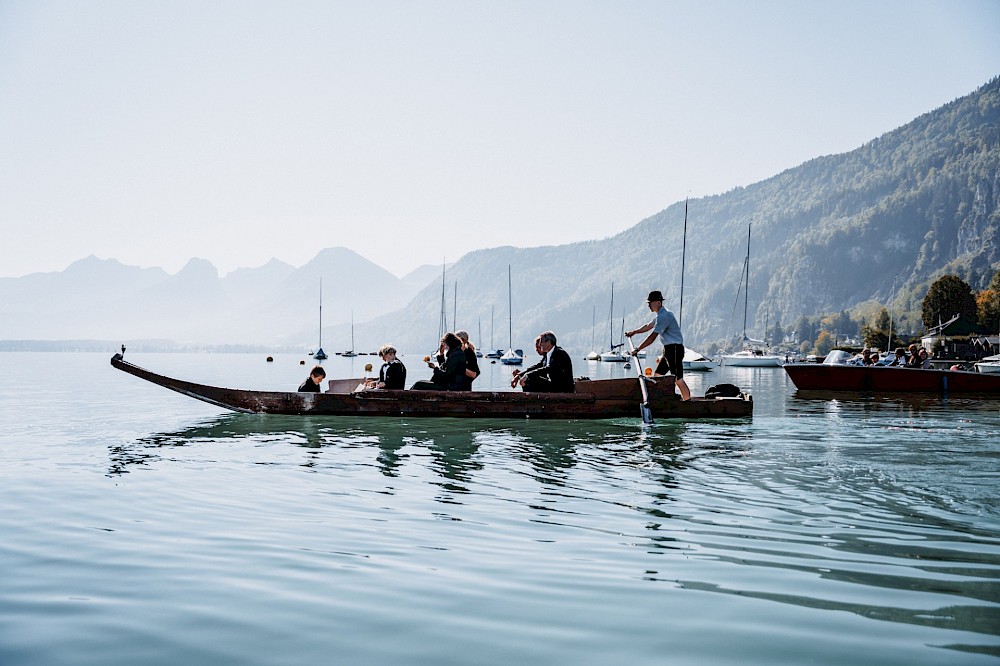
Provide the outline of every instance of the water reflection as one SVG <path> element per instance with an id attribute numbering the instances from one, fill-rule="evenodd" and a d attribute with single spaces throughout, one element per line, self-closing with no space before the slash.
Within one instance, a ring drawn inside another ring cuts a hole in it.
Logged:
<path id="1" fill-rule="evenodd" d="M 415 419 L 407 421 L 383 419 L 226 414 L 173 431 L 151 434 L 129 443 L 109 447 L 109 475 L 127 474 L 131 468 L 170 458 L 166 450 L 212 442 L 242 440 L 253 446 L 277 441 L 288 442 L 306 450 L 305 467 L 321 465 L 320 450 L 332 447 L 374 447 L 374 461 L 383 477 L 398 477 L 401 467 L 413 456 L 426 456 L 428 469 L 437 474 L 439 486 L 449 493 L 467 493 L 476 473 L 484 468 L 481 450 L 485 445 L 494 454 L 525 463 L 537 483 L 558 486 L 566 483 L 570 471 L 584 459 L 588 464 L 640 467 L 650 463 L 650 454 L 659 465 L 681 450 L 687 430 L 704 426 L 666 420 L 651 428 L 642 426 L 636 418 L 613 421 L 518 421 L 486 422 L 461 419 Z M 715 426 L 726 428 L 726 421 L 716 421 Z"/>
<path id="2" fill-rule="evenodd" d="M 524 523 L 547 525 L 530 537 L 556 541 L 564 534 L 599 533 L 590 557 L 639 551 L 637 579 L 705 592 L 764 600 L 796 607 L 852 613 L 872 620 L 1000 635 L 1000 548 L 994 522 L 981 526 L 975 513 L 996 516 L 997 453 L 995 442 L 996 407 L 965 400 L 959 413 L 955 401 L 928 396 L 818 399 L 789 395 L 787 418 L 702 422 L 663 421 L 648 429 L 632 418 L 618 421 L 488 421 L 455 419 L 386 419 L 223 415 L 175 431 L 153 434 L 109 449 L 109 475 L 170 460 L 180 448 L 218 443 L 257 446 L 278 443 L 267 455 L 316 469 L 357 463 L 377 471 L 358 480 L 365 490 L 392 495 L 419 484 L 432 489 L 433 518 L 459 521 L 494 520 L 497 499 Z M 980 469 L 957 469 L 951 479 L 941 472 L 978 460 Z M 998 654 L 990 645 L 955 648 Z M 979 474 L 980 490 L 961 484 Z M 623 569 L 634 563 L 630 553 L 620 561 Z"/>
<path id="3" fill-rule="evenodd" d="M 997 585 L 1000 549 L 993 522 L 982 522 L 979 513 L 966 514 L 955 497 L 944 496 L 941 489 L 962 479 L 941 479 L 942 465 L 953 464 L 941 445 L 955 436 L 934 437 L 923 452 L 923 443 L 908 432 L 900 448 L 884 429 L 894 421 L 893 412 L 916 414 L 926 432 L 955 430 L 954 415 L 940 419 L 933 406 L 918 414 L 913 404 L 829 401 L 810 405 L 820 416 L 801 431 L 767 432 L 774 439 L 783 434 L 785 440 L 761 450 L 765 440 L 756 432 L 753 448 L 739 449 L 748 433 L 731 432 L 729 456 L 721 442 L 716 455 L 699 457 L 682 476 L 678 490 L 659 496 L 641 511 L 654 519 L 647 524 L 649 552 L 683 555 L 685 561 L 713 564 L 686 569 L 677 559 L 666 559 L 662 568 L 644 571 L 643 580 L 667 582 L 685 589 L 765 600 L 812 609 L 846 612 L 880 621 L 1000 636 L 1000 589 Z M 1000 656 L 1000 648 L 973 640 L 964 645 L 941 646 Z M 983 447 L 982 433 L 967 443 L 970 448 Z M 705 451 L 705 438 L 699 438 L 699 445 L 689 450 Z M 979 491 L 966 486 L 963 490 L 975 497 Z M 712 578 L 702 578 L 696 572 L 710 571 Z"/>
<path id="4" fill-rule="evenodd" d="M 887 409 L 908 410 L 913 413 L 932 412 L 961 412 L 968 411 L 995 414 L 1000 410 L 1000 400 L 995 399 L 922 393 L 906 394 L 902 393 L 882 394 L 859 392 L 802 391 L 794 389 L 787 404 L 788 409 L 801 413 L 816 413 L 831 406 L 849 406 L 853 409 L 868 412 Z"/>

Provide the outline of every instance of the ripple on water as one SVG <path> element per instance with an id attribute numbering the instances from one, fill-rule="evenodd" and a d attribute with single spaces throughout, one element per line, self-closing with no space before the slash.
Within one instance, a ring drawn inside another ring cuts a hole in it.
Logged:
<path id="1" fill-rule="evenodd" d="M 986 663 L 1000 653 L 1000 519 L 997 409 L 976 402 L 933 399 L 816 399 L 797 396 L 778 373 L 738 375 L 755 389 L 756 415 L 750 420 L 687 423 L 662 420 L 647 429 L 634 419 L 594 422 L 509 422 L 296 418 L 225 414 L 158 389 L 147 392 L 127 377 L 95 375 L 91 398 L 58 417 L 23 403 L 0 405 L 1 468 L 0 568 L 20 574 L 0 582 L 0 663 L 297 663 L 319 661 L 422 663 L 663 662 L 799 663 L 805 656 L 814 663 Z M 0 396 L 18 395 L 0 378 Z M 75 378 L 92 378 L 86 363 Z"/>

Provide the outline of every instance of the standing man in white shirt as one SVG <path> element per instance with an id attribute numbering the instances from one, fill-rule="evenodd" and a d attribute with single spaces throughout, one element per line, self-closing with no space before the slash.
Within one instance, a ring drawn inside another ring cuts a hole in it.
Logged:
<path id="1" fill-rule="evenodd" d="M 639 328 L 625 333 L 628 338 L 647 331 L 653 331 L 633 350 L 632 355 L 637 355 L 639 351 L 652 344 L 658 335 L 664 346 L 663 357 L 671 374 L 675 377 L 675 383 L 681 395 L 682 400 L 689 400 L 691 396 L 689 388 L 683 378 L 683 367 L 684 345 L 680 327 L 674 314 L 663 306 L 663 297 L 660 291 L 656 290 L 649 293 L 647 300 L 648 307 L 655 315 L 651 321 Z"/>

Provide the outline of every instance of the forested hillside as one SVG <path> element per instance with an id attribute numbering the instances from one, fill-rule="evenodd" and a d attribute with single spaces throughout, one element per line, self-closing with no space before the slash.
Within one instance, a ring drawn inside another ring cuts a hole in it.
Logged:
<path id="1" fill-rule="evenodd" d="M 737 299 L 746 252 L 747 228 L 752 221 L 748 334 L 760 338 L 766 321 L 790 324 L 800 316 L 839 312 L 873 300 L 886 305 L 895 282 L 895 312 L 911 313 L 902 325 L 918 331 L 920 303 L 931 281 L 945 273 L 956 273 L 976 289 L 985 288 L 1000 262 L 1000 84 L 999 77 L 973 93 L 929 113 L 850 152 L 817 158 L 754 185 L 689 202 L 683 325 L 690 343 L 698 345 L 742 333 L 743 305 Z M 595 310 L 598 346 L 606 346 L 624 314 L 631 325 L 645 316 L 642 300 L 649 289 L 661 288 L 675 312 L 679 308 L 684 202 L 678 202 L 621 234 L 599 241 L 530 249 L 499 248 L 472 253 L 458 262 L 446 280 L 459 282 L 458 325 L 472 328 L 490 320 L 490 305 L 495 306 L 496 346 L 507 344 L 506 266 L 511 263 L 514 283 L 514 343 L 529 347 L 532 333 L 551 326 L 577 348 L 590 348 Z M 415 323 L 403 336 L 393 329 L 390 319 L 373 323 L 371 336 L 431 342 L 438 322 L 440 289 L 429 288 L 406 309 L 404 318 Z M 611 282 L 616 284 L 616 322 L 608 321 Z M 538 220 L 539 224 L 569 225 L 572 220 Z"/>

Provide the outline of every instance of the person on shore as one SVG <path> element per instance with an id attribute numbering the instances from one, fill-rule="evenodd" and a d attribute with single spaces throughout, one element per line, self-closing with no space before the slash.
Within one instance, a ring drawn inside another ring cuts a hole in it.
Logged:
<path id="1" fill-rule="evenodd" d="M 470 341 L 468 332 L 464 330 L 459 330 L 454 333 L 462 342 L 462 348 L 465 354 L 466 364 L 465 376 L 466 380 L 464 390 L 471 391 L 473 382 L 480 374 L 480 370 L 474 344 Z"/>
<path id="2" fill-rule="evenodd" d="M 378 350 L 378 355 L 383 361 L 378 380 L 370 380 L 366 384 L 368 388 L 394 390 L 405 390 L 406 369 L 403 363 L 397 357 L 397 350 L 390 344 L 385 344 Z"/>
<path id="3" fill-rule="evenodd" d="M 631 338 L 636 335 L 648 331 L 652 332 L 631 352 L 634 357 L 643 349 L 654 343 L 658 335 L 663 345 L 663 358 L 669 371 L 675 378 L 675 383 L 681 395 L 682 400 L 690 400 L 691 396 L 689 388 L 683 378 L 683 367 L 684 345 L 683 338 L 679 324 L 674 314 L 663 306 L 663 297 L 660 291 L 654 290 L 648 294 L 647 304 L 654 316 L 652 320 L 638 329 L 625 332 L 626 336 Z"/>
<path id="4" fill-rule="evenodd" d="M 310 372 L 310 374 L 302 384 L 298 387 L 298 392 L 312 392 L 316 393 L 321 392 L 321 385 L 326 376 L 326 372 L 322 366 L 316 365 Z"/>
<path id="5" fill-rule="evenodd" d="M 441 339 L 439 356 L 442 360 L 436 365 L 425 357 L 429 367 L 433 372 L 431 380 L 424 380 L 416 382 L 410 390 L 440 390 L 461 391 L 465 389 L 466 356 L 462 346 L 462 342 L 454 333 L 448 332 Z"/>
<path id="6" fill-rule="evenodd" d="M 540 361 L 523 372 L 516 369 L 510 386 L 514 388 L 519 385 L 526 392 L 551 392 L 570 393 L 575 392 L 575 383 L 573 377 L 572 360 L 568 353 L 561 347 L 557 346 L 557 340 L 555 334 L 551 331 L 545 331 L 536 338 L 536 351 L 543 357 Z"/>

